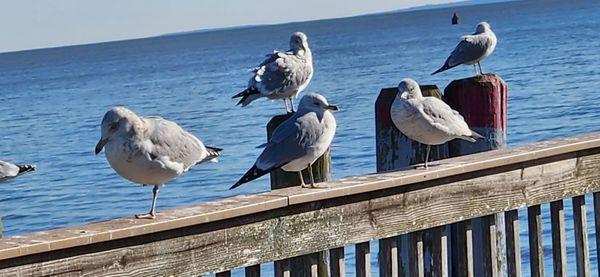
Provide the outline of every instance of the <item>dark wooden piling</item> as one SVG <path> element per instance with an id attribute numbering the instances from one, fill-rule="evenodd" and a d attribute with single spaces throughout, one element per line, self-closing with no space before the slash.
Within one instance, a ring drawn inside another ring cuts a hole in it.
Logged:
<path id="1" fill-rule="evenodd" d="M 325 250 L 321 252 L 314 253 L 287 259 L 287 261 L 279 261 L 275 262 L 276 272 L 285 272 L 284 269 L 276 270 L 280 267 L 284 267 L 291 272 L 292 276 L 312 276 L 316 273 L 320 276 L 328 276 L 327 260 L 327 254 Z M 270 172 L 271 182 L 271 189 L 273 190 L 297 186 L 300 186 L 301 182 L 296 172 L 287 172 L 280 169 Z M 312 166 L 314 182 L 325 182 L 331 180 L 331 158 L 330 149 L 328 149 L 325 154 L 318 159 Z M 272 134 L 278 126 L 294 114 L 286 114 L 273 117 L 267 124 L 267 138 L 270 139 Z M 308 168 L 302 171 L 303 177 L 305 182 L 310 182 Z"/>
<path id="2" fill-rule="evenodd" d="M 492 73 L 453 81 L 444 89 L 444 101 L 461 114 L 471 129 L 484 137 L 474 143 L 458 139 L 448 142 L 448 150 L 451 157 L 466 155 L 486 151 L 498 149 L 506 146 L 507 106 L 507 100 L 508 88 L 506 84 L 498 75 Z M 486 253 L 475 257 L 477 266 L 474 270 L 477 275 L 486 274 L 492 269 L 492 276 L 503 276 L 506 269 L 504 258 L 505 241 L 504 214 L 500 213 L 480 220 L 473 220 L 472 225 L 475 247 Z M 493 268 L 488 266 L 486 262 L 479 259 L 496 259 L 492 262 Z M 495 230 L 496 234 L 489 234 L 490 230 Z M 490 241 L 496 245 L 488 245 Z"/>
<path id="3" fill-rule="evenodd" d="M 382 172 L 399 169 L 425 162 L 426 146 L 410 139 L 403 134 L 395 127 L 390 115 L 391 106 L 398 92 L 398 88 L 384 88 L 380 93 L 376 101 L 375 110 L 376 118 L 377 172 Z M 414 234 L 380 240 L 378 257 L 380 272 L 380 276 L 397 276 L 396 272 L 402 276 L 413 274 L 420 268 L 415 268 L 415 255 Z M 436 160 L 448 157 L 447 144 L 431 146 L 430 160 Z M 421 85 L 421 90 L 424 96 L 432 96 L 442 99 L 442 94 L 436 85 Z M 432 247 L 423 247 L 423 241 L 421 241 L 421 261 L 425 264 L 435 264 L 439 261 L 422 261 L 423 257 L 431 259 L 436 256 L 431 254 Z M 427 238 L 434 237 L 435 230 L 427 230 L 418 233 Z M 421 268 L 421 272 L 425 269 Z"/>

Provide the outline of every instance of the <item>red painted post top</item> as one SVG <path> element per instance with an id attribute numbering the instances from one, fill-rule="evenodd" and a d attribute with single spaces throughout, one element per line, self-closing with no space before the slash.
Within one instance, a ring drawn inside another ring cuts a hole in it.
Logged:
<path id="1" fill-rule="evenodd" d="M 445 102 L 460 113 L 471 128 L 492 128 L 506 130 L 507 109 L 506 105 L 507 101 L 508 89 L 507 85 L 501 77 L 493 73 L 489 73 L 482 75 L 453 81 L 444 89 L 444 98 Z"/>

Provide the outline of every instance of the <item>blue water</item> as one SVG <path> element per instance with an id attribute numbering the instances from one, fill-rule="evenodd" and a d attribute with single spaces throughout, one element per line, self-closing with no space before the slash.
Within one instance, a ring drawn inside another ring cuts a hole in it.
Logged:
<path id="1" fill-rule="evenodd" d="M 283 111 L 283 103 L 260 100 L 245 108 L 236 107 L 230 96 L 242 90 L 249 76 L 246 70 L 275 48 L 286 49 L 289 35 L 298 30 L 307 32 L 314 55 L 315 75 L 307 91 L 318 91 L 344 110 L 337 114 L 338 130 L 333 143 L 333 164 L 334 178 L 375 172 L 374 103 L 380 89 L 397 85 L 401 78 L 412 77 L 424 84 L 436 84 L 443 89 L 451 80 L 471 76 L 473 72 L 470 66 L 459 67 L 435 76 L 429 74 L 441 65 L 462 34 L 472 33 L 477 22 L 488 19 L 499 40 L 496 52 L 482 64 L 484 71 L 498 72 L 509 85 L 508 137 L 510 145 L 515 145 L 599 130 L 600 100 L 598 89 L 600 83 L 600 19 L 600 3 L 596 1 L 530 1 L 388 14 L 171 36 L 89 45 L 0 54 L 0 158 L 7 161 L 36 163 L 38 171 L 0 186 L 0 207 L 6 236 L 127 216 L 148 210 L 152 189 L 131 184 L 114 173 L 102 155 L 96 156 L 92 152 L 100 134 L 99 125 L 104 113 L 113 105 L 125 105 L 142 115 L 159 115 L 176 121 L 209 144 L 224 148 L 221 163 L 200 165 L 162 188 L 158 203 L 158 211 L 241 194 L 269 190 L 268 178 L 263 178 L 232 191 L 227 190 L 252 164 L 261 150 L 254 147 L 265 142 L 265 124 L 273 116 Z M 527 262 L 526 222 L 522 222 L 523 259 Z M 460 15 L 463 24 L 455 26 L 448 24 L 454 10 Z M 550 230 L 544 229 L 545 246 L 550 246 Z M 574 267 L 574 248 L 569 248 L 570 266 Z M 551 272 L 551 255 L 546 255 L 547 272 Z"/>

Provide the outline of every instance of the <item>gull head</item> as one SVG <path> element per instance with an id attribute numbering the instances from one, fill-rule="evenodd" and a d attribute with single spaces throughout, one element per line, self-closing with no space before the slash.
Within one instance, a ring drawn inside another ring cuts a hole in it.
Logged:
<path id="1" fill-rule="evenodd" d="M 101 137 L 95 148 L 95 153 L 99 154 L 100 152 L 107 143 L 119 133 L 126 133 L 135 128 L 136 124 L 141 121 L 135 113 L 128 109 L 124 107 L 114 107 L 105 114 L 102 121 L 101 126 Z"/>
<path id="2" fill-rule="evenodd" d="M 325 97 L 317 93 L 309 93 L 301 98 L 299 105 L 298 110 L 313 111 L 327 111 L 325 110 L 339 111 L 339 108 L 337 106 L 329 104 Z"/>
<path id="3" fill-rule="evenodd" d="M 418 84 L 415 80 L 408 78 L 402 79 L 398 86 L 398 94 L 401 99 L 415 99 L 422 98 L 422 93 Z"/>
<path id="4" fill-rule="evenodd" d="M 484 21 L 478 24 L 476 28 L 476 33 L 482 33 L 488 31 L 492 30 L 491 29 L 490 24 Z"/>
<path id="5" fill-rule="evenodd" d="M 302 32 L 297 32 L 293 33 L 290 39 L 290 49 L 294 51 L 295 52 L 302 50 L 307 51 L 308 49 L 309 51 L 307 35 Z"/>

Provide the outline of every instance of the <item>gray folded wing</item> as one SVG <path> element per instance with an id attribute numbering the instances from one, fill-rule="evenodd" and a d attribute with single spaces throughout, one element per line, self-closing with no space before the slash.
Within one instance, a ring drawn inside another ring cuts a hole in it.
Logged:
<path id="1" fill-rule="evenodd" d="M 258 89 L 262 95 L 267 96 L 284 93 L 293 89 L 299 87 L 307 81 L 311 73 L 311 68 L 307 65 L 307 61 L 302 57 L 297 56 L 290 52 L 276 52 L 272 54 L 256 68 L 253 70 L 255 74 L 250 80 L 248 86 Z"/>
<path id="2" fill-rule="evenodd" d="M 202 161 L 208 154 L 204 145 L 200 140 L 190 133 L 181 128 L 177 123 L 158 117 L 143 117 L 147 127 L 147 133 L 145 138 L 149 140 L 152 144 L 149 155 L 157 158 L 164 157 L 168 157 L 170 161 L 183 164 L 184 170 L 186 170 L 193 165 Z"/>
<path id="3" fill-rule="evenodd" d="M 314 145 L 319 137 L 324 133 L 313 113 L 300 116 L 296 114 L 281 124 L 274 132 L 270 140 L 256 162 L 256 166 L 263 170 L 267 170 L 276 167 L 282 166 L 305 155 L 309 147 Z"/>
<path id="4" fill-rule="evenodd" d="M 422 100 L 423 107 L 421 111 L 424 117 L 436 128 L 443 131 L 449 135 L 459 137 L 471 135 L 471 131 L 461 115 L 441 100 L 433 97 L 427 97 Z"/>
<path id="5" fill-rule="evenodd" d="M 471 63 L 483 57 L 487 49 L 489 42 L 489 38 L 484 35 L 468 35 L 463 37 L 463 38 L 455 48 L 451 54 L 448 58 L 445 64 L 451 67 L 466 63 Z"/>

